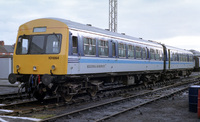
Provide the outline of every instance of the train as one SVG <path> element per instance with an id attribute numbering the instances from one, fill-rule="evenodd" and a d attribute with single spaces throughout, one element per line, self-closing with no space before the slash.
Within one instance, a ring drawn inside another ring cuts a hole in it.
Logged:
<path id="1" fill-rule="evenodd" d="M 74 95 L 81 93 L 87 93 L 91 96 L 94 97 L 98 91 L 108 86 L 113 86 L 117 84 L 128 86 L 139 84 L 144 84 L 155 83 L 160 81 L 172 79 L 181 76 L 189 76 L 194 68 L 194 56 L 192 52 L 182 49 L 170 46 L 153 41 L 133 37 L 123 34 L 113 32 L 95 27 L 89 24 L 82 24 L 68 20 L 57 18 L 43 18 L 30 21 L 20 26 L 18 32 L 13 58 L 13 73 L 9 74 L 8 78 L 10 83 L 20 82 L 19 91 L 23 91 L 39 100 L 43 100 L 48 95 L 61 95 L 66 101 L 70 101 Z"/>

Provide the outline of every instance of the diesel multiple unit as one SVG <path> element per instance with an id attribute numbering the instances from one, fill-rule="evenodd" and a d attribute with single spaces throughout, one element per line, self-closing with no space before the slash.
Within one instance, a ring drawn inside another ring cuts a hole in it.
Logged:
<path id="1" fill-rule="evenodd" d="M 189 51 L 169 46 L 149 40 L 145 40 L 124 35 L 93 27 L 90 25 L 85 25 L 67 20 L 52 18 L 46 18 L 42 19 L 39 19 L 28 22 L 20 26 L 19 28 L 13 59 L 14 73 L 9 75 L 9 82 L 14 83 L 17 81 L 21 82 L 20 91 L 24 89 L 28 93 L 40 100 L 44 98 L 46 94 L 59 94 L 64 97 L 66 101 L 71 100 L 72 96 L 80 92 L 87 92 L 92 96 L 94 96 L 98 90 L 109 84 L 111 85 L 116 84 L 132 85 L 142 83 L 146 84 L 150 82 L 154 83 L 162 80 L 174 78 L 178 76 L 189 76 L 194 67 L 193 54 Z"/>

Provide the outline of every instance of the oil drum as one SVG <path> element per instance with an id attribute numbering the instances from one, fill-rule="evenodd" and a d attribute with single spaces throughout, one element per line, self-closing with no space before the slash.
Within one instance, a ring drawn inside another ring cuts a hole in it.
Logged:
<path id="1" fill-rule="evenodd" d="M 198 89 L 200 89 L 200 85 L 192 85 L 194 86 L 190 86 L 189 89 L 189 110 L 190 112 L 194 112 L 197 113 L 198 99 Z"/>

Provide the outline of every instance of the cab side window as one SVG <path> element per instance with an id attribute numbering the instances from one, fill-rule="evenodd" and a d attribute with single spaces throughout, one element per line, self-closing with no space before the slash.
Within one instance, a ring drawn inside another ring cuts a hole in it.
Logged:
<path id="1" fill-rule="evenodd" d="M 28 39 L 20 37 L 19 36 L 17 47 L 16 54 L 27 54 L 28 52 L 28 50 L 29 46 L 28 48 L 29 44 L 29 39 L 27 38 Z"/>

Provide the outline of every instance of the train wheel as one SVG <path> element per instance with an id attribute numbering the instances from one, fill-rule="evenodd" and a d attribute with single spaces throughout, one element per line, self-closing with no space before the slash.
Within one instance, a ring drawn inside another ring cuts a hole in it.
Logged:
<path id="1" fill-rule="evenodd" d="M 69 95 L 68 93 L 67 95 L 65 94 L 60 95 L 63 97 L 66 102 L 70 102 L 72 100 L 73 96 L 74 95 Z"/>
<path id="2" fill-rule="evenodd" d="M 145 85 L 143 86 L 148 87 L 148 82 L 147 81 L 142 83 Z"/>
<path id="3" fill-rule="evenodd" d="M 43 101 L 45 96 L 47 95 L 43 92 L 37 91 L 32 95 L 39 101 Z"/>
<path id="4" fill-rule="evenodd" d="M 98 90 L 97 86 L 93 86 L 93 87 L 87 90 L 87 91 L 91 97 L 92 97 L 96 96 L 97 92 L 98 92 Z"/>
<path id="5" fill-rule="evenodd" d="M 33 92 L 33 97 L 37 99 L 39 101 L 43 101 L 44 97 L 45 99 L 46 94 L 47 93 L 43 91 L 44 85 L 39 85 L 39 87 L 37 88 L 38 89 Z"/>
<path id="6" fill-rule="evenodd" d="M 72 100 L 73 96 L 74 95 L 66 95 L 64 98 L 66 102 L 70 102 Z"/>

